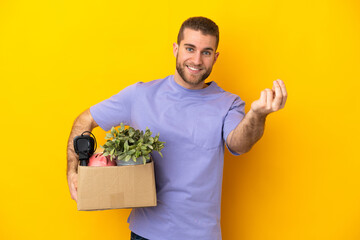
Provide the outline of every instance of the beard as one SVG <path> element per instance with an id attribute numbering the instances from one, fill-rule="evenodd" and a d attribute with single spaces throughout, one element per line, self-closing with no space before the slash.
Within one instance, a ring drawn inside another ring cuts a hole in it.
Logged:
<path id="1" fill-rule="evenodd" d="M 176 69 L 178 73 L 184 81 L 185 82 L 190 85 L 195 86 L 199 85 L 200 83 L 204 81 L 208 78 L 212 71 L 212 68 L 206 69 L 204 70 L 206 70 L 203 74 L 199 75 L 191 75 L 192 79 L 190 79 L 186 76 L 185 72 L 187 67 L 185 63 L 182 64 L 178 62 L 178 58 L 176 58 Z M 194 66 L 197 67 L 201 67 L 199 66 Z M 191 64 L 190 66 L 192 66 Z"/>

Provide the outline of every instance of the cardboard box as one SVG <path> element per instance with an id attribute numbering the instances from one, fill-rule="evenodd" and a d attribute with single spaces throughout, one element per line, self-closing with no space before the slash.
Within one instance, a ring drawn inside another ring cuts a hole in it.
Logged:
<path id="1" fill-rule="evenodd" d="M 99 210 L 125 208 L 143 207 L 156 206 L 157 203 L 153 160 L 145 165 L 121 166 L 91 167 L 87 166 L 79 166 L 78 171 L 78 181 L 77 206 L 78 210 Z"/>

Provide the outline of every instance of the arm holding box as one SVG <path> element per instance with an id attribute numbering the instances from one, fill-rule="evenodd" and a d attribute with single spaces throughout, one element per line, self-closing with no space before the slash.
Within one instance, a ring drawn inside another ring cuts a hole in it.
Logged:
<path id="1" fill-rule="evenodd" d="M 77 201 L 77 175 L 78 157 L 74 149 L 73 145 L 73 141 L 74 137 L 80 135 L 85 131 L 89 131 L 91 132 L 94 128 L 98 126 L 98 125 L 93 118 L 91 114 L 89 109 L 87 109 L 77 117 L 74 123 L 69 137 L 67 149 L 67 179 L 71 196 L 73 200 Z"/>

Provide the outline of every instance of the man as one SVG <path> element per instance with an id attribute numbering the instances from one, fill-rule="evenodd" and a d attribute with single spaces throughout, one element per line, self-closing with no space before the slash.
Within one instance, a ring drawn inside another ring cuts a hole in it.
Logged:
<path id="1" fill-rule="evenodd" d="M 165 78 L 145 83 L 140 82 L 130 86 L 108 99 L 91 107 L 76 119 L 69 138 L 68 153 L 68 180 L 71 197 L 77 200 L 77 158 L 72 145 L 73 138 L 85 131 L 89 131 L 98 126 L 106 130 L 123 122 L 135 128 L 142 129 L 148 127 L 154 132 L 160 132 L 160 140 L 166 142 L 162 158 L 157 154 L 153 154 L 156 178 L 158 205 L 154 207 L 133 209 L 128 220 L 132 234 L 132 239 L 178 240 L 205 239 L 203 240 L 221 239 L 220 218 L 221 191 L 224 151 L 224 142 L 233 155 L 239 155 L 248 152 L 263 134 L 265 121 L 267 115 L 284 107 L 287 97 L 285 85 L 281 80 L 274 81 L 272 90 L 266 89 L 261 92 L 260 98 L 252 103 L 250 111 L 244 115 L 244 102 L 237 96 L 223 90 L 214 82 L 205 83 L 219 55 L 216 51 L 219 40 L 218 26 L 208 18 L 196 17 L 185 21 L 180 29 L 177 44 L 173 43 L 173 52 L 176 58 L 176 73 Z"/>

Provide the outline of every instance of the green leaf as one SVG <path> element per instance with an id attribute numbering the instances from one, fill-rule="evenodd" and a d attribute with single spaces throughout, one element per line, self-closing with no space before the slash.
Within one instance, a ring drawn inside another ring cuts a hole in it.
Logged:
<path id="1" fill-rule="evenodd" d="M 108 156 L 110 154 L 108 152 L 104 152 L 103 155 L 104 156 Z"/>
<path id="2" fill-rule="evenodd" d="M 163 156 L 161 152 L 158 152 L 162 158 L 163 158 Z"/>
<path id="3" fill-rule="evenodd" d="M 127 152 L 129 149 L 128 140 L 126 140 L 124 144 L 124 150 Z"/>
<path id="4" fill-rule="evenodd" d="M 135 156 L 132 156 L 132 159 L 135 163 L 137 159 Z"/>
<path id="5" fill-rule="evenodd" d="M 130 155 L 132 155 L 137 151 L 134 149 L 129 151 L 125 154 Z"/>
<path id="6" fill-rule="evenodd" d="M 132 156 L 128 155 L 126 156 L 124 161 L 128 162 L 131 158 L 131 157 Z"/>
<path id="7" fill-rule="evenodd" d="M 110 133 L 106 133 L 106 135 L 105 139 L 110 139 L 114 136 Z"/>

